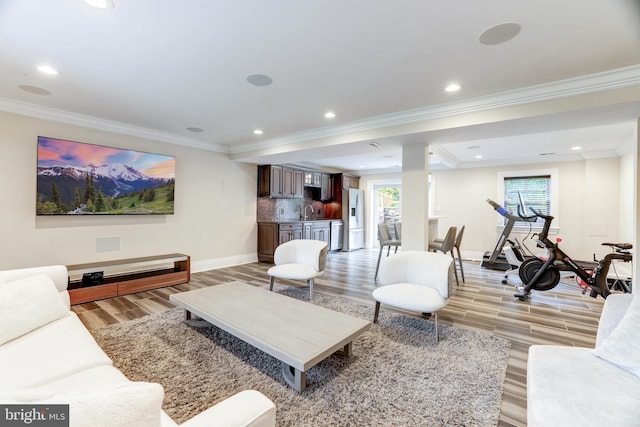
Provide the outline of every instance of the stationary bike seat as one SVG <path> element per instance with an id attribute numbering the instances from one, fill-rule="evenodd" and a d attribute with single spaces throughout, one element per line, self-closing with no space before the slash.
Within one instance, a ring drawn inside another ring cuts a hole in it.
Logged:
<path id="1" fill-rule="evenodd" d="M 633 248 L 633 245 L 629 243 L 602 243 L 603 246 L 606 246 L 615 247 L 619 249 L 625 250 L 629 250 Z"/>

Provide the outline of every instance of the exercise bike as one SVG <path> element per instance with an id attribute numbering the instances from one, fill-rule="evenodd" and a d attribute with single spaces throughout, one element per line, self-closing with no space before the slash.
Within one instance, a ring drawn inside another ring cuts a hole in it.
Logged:
<path id="1" fill-rule="evenodd" d="M 632 261 L 632 255 L 629 251 L 633 246 L 628 243 L 602 243 L 602 245 L 611 247 L 613 252 L 608 254 L 601 260 L 596 260 L 594 254 L 594 260 L 597 264 L 593 270 L 587 270 L 581 266 L 558 247 L 558 243 L 551 242 L 548 238 L 548 234 L 554 216 L 544 215 L 532 208 L 528 208 L 537 216 L 544 220 L 543 230 L 538 234 L 537 243 L 538 247 L 547 249 L 549 257 L 545 260 L 536 257 L 527 259 L 520 265 L 519 276 L 524 286 L 518 288 L 518 292 L 513 295 L 522 301 L 528 300 L 532 290 L 546 291 L 554 288 L 560 282 L 560 271 L 573 271 L 590 289 L 590 296 L 595 298 L 599 295 L 606 299 L 611 292 L 607 282 L 607 275 L 613 260 Z"/>

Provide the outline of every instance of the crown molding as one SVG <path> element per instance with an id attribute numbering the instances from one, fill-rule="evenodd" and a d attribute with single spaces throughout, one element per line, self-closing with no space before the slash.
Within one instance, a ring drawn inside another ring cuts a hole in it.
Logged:
<path id="1" fill-rule="evenodd" d="M 208 144 L 189 138 L 178 135 L 146 128 L 129 125 L 124 123 L 106 120 L 94 117 L 50 108 L 4 98 L 0 98 L 0 111 L 9 112 L 31 117 L 99 130 L 148 139 L 160 141 L 168 143 L 228 154 L 228 148 L 217 145 Z"/>
<path id="2" fill-rule="evenodd" d="M 340 136 L 353 133 L 443 118 L 507 107 L 519 106 L 532 103 L 566 98 L 624 88 L 640 85 L 640 64 L 628 67 L 532 86 L 461 101 L 408 110 L 377 116 L 340 125 L 313 129 L 299 132 L 286 136 L 258 142 L 253 141 L 239 144 L 231 148 L 230 153 L 236 155 L 252 151 L 320 139 Z"/>
<path id="3" fill-rule="evenodd" d="M 363 119 L 341 125 L 312 129 L 295 133 L 282 137 L 258 142 L 254 141 L 236 144 L 230 148 L 215 143 L 207 143 L 179 135 L 107 120 L 4 98 L 0 98 L 0 111 L 11 112 L 27 116 L 89 128 L 149 139 L 231 155 L 237 157 L 254 150 L 259 150 L 319 139 L 342 136 L 353 133 L 449 117 L 507 107 L 518 106 L 531 103 L 558 99 L 636 86 L 640 86 L 640 64 L 629 67 L 533 86 L 467 100 L 408 110 Z"/>

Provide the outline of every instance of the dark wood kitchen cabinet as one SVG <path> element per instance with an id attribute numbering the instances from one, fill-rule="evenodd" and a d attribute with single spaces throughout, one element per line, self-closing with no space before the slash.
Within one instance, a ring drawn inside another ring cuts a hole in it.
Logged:
<path id="1" fill-rule="evenodd" d="M 278 233 L 278 224 L 274 222 L 258 222 L 258 245 L 257 249 L 258 261 L 273 263 L 273 256 L 275 249 L 278 245 L 279 234 Z"/>
<path id="2" fill-rule="evenodd" d="M 359 188 L 359 181 L 360 177 L 351 175 L 343 174 L 341 174 L 342 182 L 342 188 L 344 189 L 355 188 L 355 189 Z"/>
<path id="3" fill-rule="evenodd" d="M 258 261 L 261 262 L 273 263 L 273 257 L 275 250 L 280 244 L 297 239 L 311 239 L 323 241 L 331 246 L 331 230 L 330 221 L 312 220 L 314 221 L 296 222 L 258 222 Z"/>
<path id="4" fill-rule="evenodd" d="M 303 234 L 302 238 L 305 239 L 312 239 L 313 235 L 313 223 L 311 222 L 304 222 L 303 225 Z"/>
<path id="5" fill-rule="evenodd" d="M 328 174 L 321 174 L 321 200 L 323 201 L 330 200 L 334 198 L 333 189 L 333 177 Z"/>
<path id="6" fill-rule="evenodd" d="M 304 175 L 302 171 L 277 165 L 260 165 L 258 168 L 258 193 L 260 197 L 286 198 L 297 197 L 303 197 L 303 183 Z"/>
<path id="7" fill-rule="evenodd" d="M 320 187 L 321 185 L 321 178 L 322 174 L 319 172 L 309 171 L 305 171 L 304 174 L 304 184 L 305 186 L 314 187 Z"/>
<path id="8" fill-rule="evenodd" d="M 283 192 L 282 187 L 282 175 L 283 169 L 281 166 L 271 165 L 266 166 L 258 166 L 258 190 L 259 196 L 282 197 Z"/>
<path id="9" fill-rule="evenodd" d="M 300 170 L 285 168 L 283 168 L 283 197 L 296 197 L 303 198 L 303 185 L 304 173 Z"/>
<path id="10" fill-rule="evenodd" d="M 330 237 L 331 239 L 330 232 L 330 221 L 317 221 L 313 223 L 311 238 L 314 240 L 325 241 L 329 247 L 331 243 Z"/>
<path id="11" fill-rule="evenodd" d="M 278 244 L 281 244 L 291 240 L 302 239 L 303 237 L 303 228 L 301 223 L 279 223 L 279 235 Z"/>
<path id="12" fill-rule="evenodd" d="M 273 263 L 273 256 L 277 246 L 288 241 L 303 238 L 303 227 L 301 222 L 292 223 L 258 222 L 258 262 L 264 262 Z"/>

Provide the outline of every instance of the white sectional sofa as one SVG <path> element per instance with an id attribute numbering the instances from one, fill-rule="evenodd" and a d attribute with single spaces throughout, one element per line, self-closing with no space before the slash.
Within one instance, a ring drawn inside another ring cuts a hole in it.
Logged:
<path id="1" fill-rule="evenodd" d="M 171 426 L 177 425 L 161 408 L 164 392 L 160 384 L 129 381 L 112 363 L 70 307 L 67 289 L 67 269 L 63 265 L 0 271 L 0 405 L 17 404 L 70 404 L 70 426 L 112 426 L 116 427 Z M 276 412 L 274 404 L 266 396 L 255 390 L 246 390 L 232 396 L 181 424 L 186 427 L 209 426 L 245 426 L 260 427 L 275 426 Z"/>
<path id="2" fill-rule="evenodd" d="M 569 427 L 573 426 L 588 427 L 617 426 L 615 427 L 640 426 L 640 298 L 635 298 L 630 294 L 613 294 L 606 299 L 598 328 L 595 349 L 545 345 L 533 345 L 529 350 L 527 373 L 527 421 L 529 427 Z"/>

